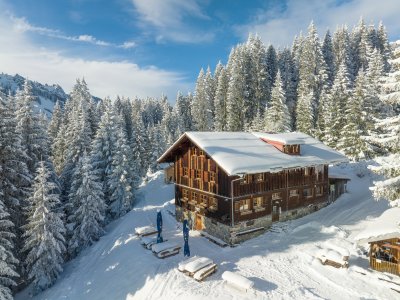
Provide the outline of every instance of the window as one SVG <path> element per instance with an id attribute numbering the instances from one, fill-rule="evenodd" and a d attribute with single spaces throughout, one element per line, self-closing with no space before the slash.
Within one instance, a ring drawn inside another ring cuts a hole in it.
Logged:
<path id="1" fill-rule="evenodd" d="M 307 198 L 311 197 L 313 196 L 312 189 L 310 188 L 307 188 L 303 189 L 303 196 Z"/>
<path id="2" fill-rule="evenodd" d="M 288 196 L 293 197 L 299 196 L 298 191 L 297 189 L 293 190 L 290 190 L 290 195 Z"/>
<path id="3" fill-rule="evenodd" d="M 196 201 L 197 202 L 198 197 L 196 192 L 192 192 L 192 201 Z"/>
<path id="4" fill-rule="evenodd" d="M 195 178 L 197 179 L 201 179 L 201 172 L 202 174 L 201 170 L 195 170 Z"/>
<path id="5" fill-rule="evenodd" d="M 205 154 L 203 150 L 200 150 L 199 153 L 200 156 L 204 156 Z"/>
<path id="6" fill-rule="evenodd" d="M 264 181 L 264 174 L 262 173 L 258 173 L 260 174 L 256 174 L 255 177 L 255 181 L 258 182 Z"/>
<path id="7" fill-rule="evenodd" d="M 216 198 L 210 197 L 209 200 L 209 210 L 214 211 L 218 210 L 218 200 Z"/>
<path id="8" fill-rule="evenodd" d="M 243 199 L 245 200 L 240 200 L 240 206 L 239 210 L 242 212 L 243 211 L 248 211 L 250 208 L 250 199 Z"/>
<path id="9" fill-rule="evenodd" d="M 272 196 L 272 200 L 281 199 L 281 193 L 273 193 Z"/>
<path id="10" fill-rule="evenodd" d="M 186 199 L 187 201 L 188 197 L 188 191 L 184 189 L 183 191 L 182 189 L 182 195 L 183 199 Z"/>
<path id="11" fill-rule="evenodd" d="M 309 176 L 310 174 L 310 168 L 306 167 L 304 170 L 304 174 L 305 176 Z"/>
<path id="12" fill-rule="evenodd" d="M 323 193 L 323 186 L 317 186 L 316 189 L 316 194 L 317 196 L 321 196 Z"/>
<path id="13" fill-rule="evenodd" d="M 247 184 L 248 182 L 248 175 L 245 176 L 239 181 L 241 185 Z"/>
<path id="14" fill-rule="evenodd" d="M 198 149 L 197 148 L 193 148 L 192 153 L 194 155 L 198 155 Z"/>
<path id="15" fill-rule="evenodd" d="M 240 202 L 235 202 L 234 205 L 236 213 L 237 212 L 239 211 L 240 206 Z"/>
<path id="16" fill-rule="evenodd" d="M 264 197 L 255 197 L 257 198 L 253 198 L 253 208 L 262 208 L 264 203 L 263 198 Z"/>
<path id="17" fill-rule="evenodd" d="M 209 172 L 209 181 L 214 182 L 215 182 L 215 174 L 216 176 L 215 172 Z"/>
<path id="18" fill-rule="evenodd" d="M 188 177 L 188 168 L 184 167 L 183 170 L 183 175 L 184 177 Z"/>

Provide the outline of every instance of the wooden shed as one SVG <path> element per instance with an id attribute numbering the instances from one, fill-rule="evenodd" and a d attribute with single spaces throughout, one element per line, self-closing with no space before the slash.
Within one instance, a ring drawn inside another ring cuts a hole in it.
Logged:
<path id="1" fill-rule="evenodd" d="M 375 270 L 382 272 L 386 272 L 400 276 L 400 207 L 389 209 L 376 219 L 362 232 L 355 238 L 359 244 L 365 243 L 369 243 L 369 255 L 370 267 Z"/>

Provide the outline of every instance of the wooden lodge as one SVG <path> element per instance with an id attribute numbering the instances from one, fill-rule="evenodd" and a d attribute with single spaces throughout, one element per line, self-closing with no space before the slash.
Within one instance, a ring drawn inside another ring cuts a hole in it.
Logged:
<path id="1" fill-rule="evenodd" d="M 372 269 L 382 272 L 386 272 L 400 276 L 400 208 L 397 207 L 386 210 L 381 216 L 375 220 L 362 232 L 355 238 L 359 244 L 368 243 L 369 245 L 369 264 Z"/>
<path id="2" fill-rule="evenodd" d="M 275 222 L 299 217 L 319 209 L 329 203 L 330 186 L 328 174 L 328 164 L 348 161 L 344 156 L 307 135 L 300 133 L 274 134 L 234 132 L 186 132 L 159 158 L 158 163 L 174 163 L 175 193 L 176 215 L 178 220 L 188 219 L 189 224 L 193 229 L 202 230 L 230 244 L 238 243 L 261 233 Z"/>

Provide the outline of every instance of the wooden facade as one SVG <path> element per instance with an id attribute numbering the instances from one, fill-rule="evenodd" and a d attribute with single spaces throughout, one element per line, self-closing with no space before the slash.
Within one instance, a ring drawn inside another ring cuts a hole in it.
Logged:
<path id="1" fill-rule="evenodd" d="M 329 187 L 328 176 L 328 165 L 322 165 L 286 170 L 275 173 L 262 173 L 245 175 L 241 180 L 238 176 L 228 176 L 226 172 L 200 148 L 193 144 L 190 140 L 185 140 L 174 153 L 175 161 L 175 204 L 183 209 L 196 213 L 195 229 L 200 229 L 204 227 L 202 215 L 215 221 L 228 225 L 234 225 L 240 222 L 249 221 L 270 215 L 273 221 L 279 221 L 283 212 L 296 216 L 297 210 L 305 207 L 317 210 L 318 204 L 328 202 Z M 291 152 L 295 156 L 299 150 L 294 147 L 286 150 Z M 234 224 L 232 224 L 232 196 L 234 204 Z"/>
<path id="2" fill-rule="evenodd" d="M 376 241 L 370 243 L 370 267 L 373 269 L 378 271 L 391 273 L 400 276 L 400 238 L 391 239 Z"/>

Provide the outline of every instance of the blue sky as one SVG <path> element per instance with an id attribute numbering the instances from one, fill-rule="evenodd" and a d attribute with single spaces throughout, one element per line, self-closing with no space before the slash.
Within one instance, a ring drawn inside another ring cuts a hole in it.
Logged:
<path id="1" fill-rule="evenodd" d="M 67 1 L 43 0 L 0 0 L 0 72 L 27 76 L 31 79 L 47 83 L 59 83 L 68 93 L 76 78 L 84 76 L 93 94 L 102 97 L 120 94 L 131 97 L 158 96 L 164 91 L 173 102 L 178 89 L 185 93 L 192 90 L 200 68 L 210 65 L 213 70 L 219 59 L 225 63 L 232 46 L 245 40 L 250 32 L 258 33 L 266 44 L 271 43 L 278 47 L 291 45 L 294 35 L 305 29 L 313 19 L 322 35 L 327 28 L 335 29 L 336 25 L 345 23 L 352 27 L 362 15 L 368 23 L 383 20 L 392 40 L 399 39 L 400 27 L 397 14 L 400 10 L 399 0 L 264 0 L 114 0 L 71 0 Z"/>

